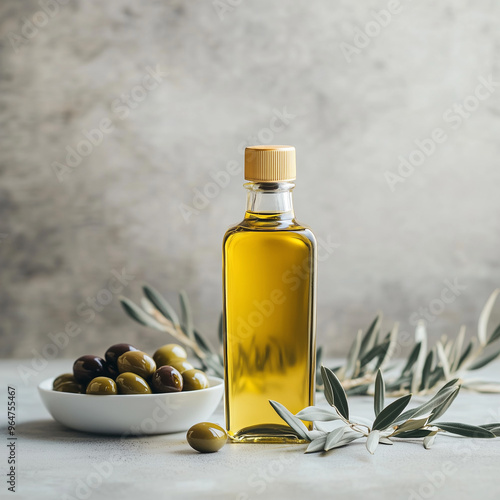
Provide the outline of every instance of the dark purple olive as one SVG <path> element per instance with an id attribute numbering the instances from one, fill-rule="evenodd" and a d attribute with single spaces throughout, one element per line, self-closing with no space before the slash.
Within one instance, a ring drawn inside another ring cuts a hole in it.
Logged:
<path id="1" fill-rule="evenodd" d="M 113 380 L 117 380 L 116 379 L 119 374 L 118 368 L 114 366 L 107 363 L 106 364 L 107 371 L 108 373 L 108 377 L 112 378 Z"/>
<path id="2" fill-rule="evenodd" d="M 162 366 L 156 370 L 151 379 L 151 385 L 155 392 L 160 393 L 178 392 L 182 391 L 183 385 L 183 381 L 182 376 L 178 370 L 170 366 Z"/>
<path id="3" fill-rule="evenodd" d="M 120 343 L 110 346 L 105 354 L 105 358 L 109 366 L 116 369 L 117 375 L 118 373 L 117 366 L 117 362 L 119 357 L 126 352 L 133 351 L 139 351 L 136 347 L 126 343 Z"/>
<path id="4" fill-rule="evenodd" d="M 74 378 L 78 383 L 86 385 L 93 379 L 100 376 L 107 376 L 108 373 L 106 363 L 102 358 L 92 355 L 83 355 L 74 362 L 73 369 Z"/>

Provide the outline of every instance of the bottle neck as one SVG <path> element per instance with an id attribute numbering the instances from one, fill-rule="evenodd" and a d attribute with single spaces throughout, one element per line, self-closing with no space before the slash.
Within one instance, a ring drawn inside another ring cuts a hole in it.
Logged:
<path id="1" fill-rule="evenodd" d="M 247 205 L 246 209 L 247 217 L 256 217 L 261 218 L 278 217 L 281 219 L 293 219 L 294 215 L 292 199 L 292 191 L 295 187 L 295 183 L 285 182 L 250 182 L 244 185 L 247 190 Z"/>

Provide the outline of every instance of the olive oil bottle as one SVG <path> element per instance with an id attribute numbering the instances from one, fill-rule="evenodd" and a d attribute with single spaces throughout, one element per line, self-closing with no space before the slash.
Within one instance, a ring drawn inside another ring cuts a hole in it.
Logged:
<path id="1" fill-rule="evenodd" d="M 245 174 L 247 194 L 247 206 L 244 221 L 227 230 L 223 242 L 223 276 L 225 339 L 224 346 L 225 368 L 225 398 L 226 426 L 231 440 L 239 442 L 296 442 L 300 440 L 271 407 L 269 400 L 276 400 L 294 413 L 314 404 L 315 378 L 315 299 L 316 277 L 316 240 L 310 229 L 295 221 L 292 200 L 295 176 L 295 149 L 290 146 L 254 146 L 245 149 Z"/>

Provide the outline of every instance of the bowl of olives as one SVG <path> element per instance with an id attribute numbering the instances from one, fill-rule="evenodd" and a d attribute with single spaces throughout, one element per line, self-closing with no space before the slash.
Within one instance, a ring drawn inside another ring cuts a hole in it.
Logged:
<path id="1" fill-rule="evenodd" d="M 198 422 L 205 420 L 215 411 L 223 396 L 223 380 L 206 374 L 189 363 L 184 348 L 176 344 L 168 344 L 161 347 L 151 356 L 129 344 L 115 344 L 106 351 L 104 358 L 92 355 L 81 356 L 74 362 L 72 371 L 44 381 L 38 387 L 41 398 L 45 406 L 54 419 L 65 426 L 76 430 L 95 433 L 127 436 L 170 433 L 184 431 Z"/>

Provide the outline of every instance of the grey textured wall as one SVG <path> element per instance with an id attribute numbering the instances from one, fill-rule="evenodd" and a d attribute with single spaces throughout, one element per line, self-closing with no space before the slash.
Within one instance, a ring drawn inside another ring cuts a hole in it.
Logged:
<path id="1" fill-rule="evenodd" d="M 417 318 L 428 315 L 432 335 L 455 333 L 462 322 L 473 332 L 483 303 L 500 281 L 500 138 L 500 3 L 486 0 L 396 1 L 259 0 L 181 1 L 2 1 L 0 9 L 1 48 L 0 291 L 0 354 L 5 357 L 30 357 L 65 328 L 80 333 L 57 352 L 58 357 L 97 352 L 118 341 L 131 341 L 149 350 L 164 340 L 160 334 L 135 325 L 123 314 L 116 298 L 121 293 L 137 301 L 142 282 L 152 283 L 175 303 L 177 290 L 184 288 L 191 297 L 199 329 L 214 338 L 221 302 L 221 237 L 228 226 L 242 217 L 245 199 L 241 170 L 242 146 L 252 143 L 293 144 L 297 149 L 299 174 L 295 194 L 296 217 L 312 226 L 318 237 L 336 248 L 319 262 L 318 340 L 333 354 L 343 354 L 357 328 L 365 328 L 378 309 L 385 311 L 387 328 L 397 319 L 404 331 L 411 331 Z M 229 184 L 214 195 L 213 175 Z M 125 269 L 124 286 L 109 278 Z M 206 191 L 212 197 L 204 202 L 195 193 Z"/>

